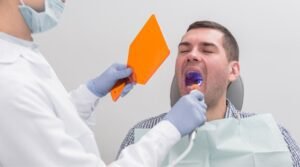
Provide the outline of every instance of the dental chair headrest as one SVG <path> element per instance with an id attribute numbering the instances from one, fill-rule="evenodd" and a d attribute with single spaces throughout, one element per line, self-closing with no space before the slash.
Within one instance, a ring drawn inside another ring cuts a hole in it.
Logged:
<path id="1" fill-rule="evenodd" d="M 231 83 L 227 89 L 227 93 L 226 97 L 230 100 L 235 107 L 237 109 L 241 111 L 243 103 L 244 91 L 243 81 L 242 81 L 241 77 L 238 77 L 236 80 Z M 171 106 L 173 106 L 177 101 L 180 97 L 180 95 L 177 84 L 175 76 L 174 76 L 172 81 L 170 93 L 170 98 Z"/>

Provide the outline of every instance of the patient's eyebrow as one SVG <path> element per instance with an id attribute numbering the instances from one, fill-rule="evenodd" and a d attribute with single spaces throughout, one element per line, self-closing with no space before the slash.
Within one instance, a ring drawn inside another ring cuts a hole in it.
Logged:
<path id="1" fill-rule="evenodd" d="M 207 42 L 201 42 L 199 45 L 206 47 L 216 47 L 217 49 L 217 45 L 213 44 L 215 43 Z M 192 44 L 188 42 L 180 42 L 178 45 L 178 47 L 183 46 L 189 46 Z"/>
<path id="2" fill-rule="evenodd" d="M 188 42 L 180 42 L 178 45 L 178 47 L 183 46 L 188 46 L 192 45 Z"/>
<path id="3" fill-rule="evenodd" d="M 213 43 L 207 42 L 203 42 L 199 45 L 201 45 L 205 47 L 213 47 L 217 48 L 217 46 Z"/>

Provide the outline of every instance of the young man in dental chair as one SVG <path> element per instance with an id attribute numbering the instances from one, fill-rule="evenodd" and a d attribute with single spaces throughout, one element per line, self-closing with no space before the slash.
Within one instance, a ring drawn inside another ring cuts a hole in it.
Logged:
<path id="1" fill-rule="evenodd" d="M 207 123 L 216 120 L 225 120 L 228 118 L 244 119 L 253 117 L 257 114 L 240 112 L 232 103 L 230 99 L 227 98 L 228 92 L 228 88 L 232 82 L 239 78 L 240 71 L 239 56 L 239 50 L 237 42 L 231 33 L 223 26 L 215 22 L 207 21 L 197 21 L 190 25 L 178 46 L 178 56 L 176 62 L 175 72 L 177 88 L 181 97 L 183 97 L 191 92 L 195 85 L 197 85 L 196 89 L 197 89 L 204 94 L 205 103 L 207 107 L 206 112 Z M 276 124 L 276 127 L 287 151 L 293 167 L 300 167 L 300 150 L 294 139 L 290 135 L 286 129 L 281 126 Z M 137 124 L 129 131 L 120 148 L 119 153 L 126 147 L 135 142 L 134 134 L 136 129 L 144 129 L 151 128 L 165 118 L 166 113 L 162 114 L 142 121 Z"/>

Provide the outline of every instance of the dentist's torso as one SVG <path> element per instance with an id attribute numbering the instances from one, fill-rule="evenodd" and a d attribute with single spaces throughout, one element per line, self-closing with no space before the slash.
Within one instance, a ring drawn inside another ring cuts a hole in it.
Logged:
<path id="1" fill-rule="evenodd" d="M 61 157 L 70 157 L 70 165 L 74 163 L 74 159 L 78 156 L 86 156 L 89 154 L 77 155 L 75 154 L 82 152 L 91 153 L 91 157 L 97 161 L 95 157 L 99 157 L 96 142 L 92 132 L 79 115 L 75 106 L 71 100 L 69 94 L 65 89 L 50 66 L 41 54 L 28 48 L 0 39 L 0 87 L 1 91 L 0 100 L 0 131 L 1 135 L 0 144 L 0 159 L 3 166 L 8 165 L 17 166 L 24 163 L 34 167 L 39 164 L 30 164 L 30 158 L 40 159 L 40 161 L 49 161 L 49 166 L 51 166 L 51 161 L 58 161 L 63 160 L 55 155 L 61 155 Z M 79 166 L 89 162 L 76 162 Z M 9 127 L 5 127 L 1 126 L 1 121 L 5 125 L 12 125 Z M 15 155 L 16 151 L 21 155 Z"/>

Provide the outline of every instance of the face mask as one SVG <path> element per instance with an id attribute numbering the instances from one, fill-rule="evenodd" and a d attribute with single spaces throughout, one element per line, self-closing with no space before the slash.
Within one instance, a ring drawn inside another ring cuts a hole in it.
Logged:
<path id="1" fill-rule="evenodd" d="M 63 12 L 64 8 L 64 3 L 60 0 L 45 0 L 45 10 L 42 12 L 38 12 L 36 11 L 32 8 L 24 3 L 23 0 L 20 0 L 21 4 L 19 7 L 20 11 L 24 18 L 26 23 L 29 27 L 32 33 L 35 33 L 44 32 L 56 26 Z"/>

